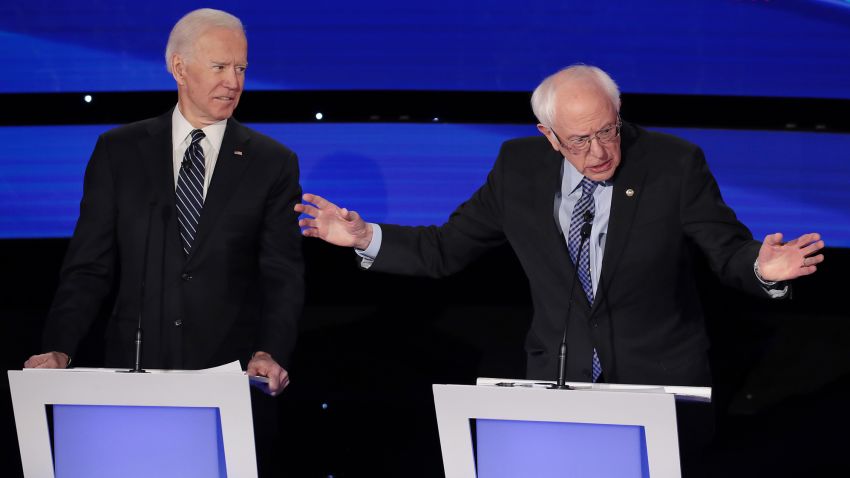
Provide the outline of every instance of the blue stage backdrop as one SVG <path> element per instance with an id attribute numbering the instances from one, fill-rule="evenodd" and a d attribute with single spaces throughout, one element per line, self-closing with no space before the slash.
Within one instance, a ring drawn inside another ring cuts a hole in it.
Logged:
<path id="1" fill-rule="evenodd" d="M 304 191 L 316 193 L 362 213 L 368 220 L 414 225 L 443 223 L 454 208 L 482 184 L 498 153 L 500 143 L 509 138 L 538 134 L 533 125 L 386 124 L 251 124 L 299 153 Z M 685 129 L 663 128 L 702 146 L 725 198 L 758 238 L 778 230 L 790 236 L 812 231 L 821 231 L 830 247 L 850 247 L 850 166 L 841 153 L 850 150 L 850 134 Z M 68 237 L 72 232 L 78 213 L 84 169 L 98 135 L 111 126 L 85 126 L 0 127 L 0 143 L 8 145 L 0 153 L 0 238 Z"/>
<path id="2" fill-rule="evenodd" d="M 205 4 L 231 11 L 242 18 L 250 35 L 248 89 L 400 89 L 530 91 L 545 75 L 574 62 L 597 64 L 605 69 L 631 93 L 655 93 L 850 98 L 850 0 L 650 0 L 627 2 L 489 0 L 406 2 L 382 0 L 360 2 L 321 0 L 306 2 L 253 1 L 235 2 L 212 0 Z M 13 70 L 0 81 L 0 92 L 75 92 L 171 90 L 174 83 L 164 69 L 163 53 L 168 31 L 180 16 L 199 5 L 196 1 L 11 0 L 0 5 L 0 59 Z"/>

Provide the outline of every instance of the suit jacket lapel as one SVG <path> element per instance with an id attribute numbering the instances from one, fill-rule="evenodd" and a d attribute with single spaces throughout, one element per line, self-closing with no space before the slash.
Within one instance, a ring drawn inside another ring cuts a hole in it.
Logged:
<path id="1" fill-rule="evenodd" d="M 245 143 L 251 138 L 247 129 L 231 118 L 228 121 L 209 188 L 207 192 L 202 213 L 199 222 L 198 233 L 189 256 L 188 261 L 197 255 L 197 251 L 202 248 L 205 240 L 213 229 L 228 201 L 238 185 L 250 160 L 248 152 L 244 148 Z"/>
<path id="2" fill-rule="evenodd" d="M 175 187 L 173 164 L 173 152 L 171 124 L 173 109 L 152 121 L 148 127 L 149 136 L 139 142 L 140 157 L 149 159 L 144 162 L 150 182 L 154 200 L 161 207 L 157 206 L 156 218 L 162 217 L 165 229 L 163 233 L 168 244 L 166 249 L 169 254 L 168 263 L 181 264 L 184 260 L 179 242 L 179 232 L 176 220 Z"/>
<path id="3" fill-rule="evenodd" d="M 538 216 L 533 224 L 543 224 L 544 226 L 540 232 L 544 242 L 543 250 L 548 251 L 549 259 L 548 267 L 552 267 L 555 271 L 555 275 L 562 278 L 562 283 L 568 285 L 564 291 L 565 297 L 569 297 L 575 275 L 575 267 L 570 258 L 564 232 L 556 218 L 558 213 L 555 209 L 555 197 L 561 191 L 563 169 L 565 159 L 552 149 L 546 156 L 543 167 L 538 169 L 536 182 L 537 186 L 535 194 L 534 211 Z M 573 293 L 573 302 L 584 309 L 589 309 L 589 305 L 586 300 L 582 300 L 583 294 L 580 288 Z"/>
<path id="4" fill-rule="evenodd" d="M 636 210 L 640 201 L 642 189 L 647 171 L 642 158 L 644 152 L 637 140 L 638 131 L 632 126 L 624 123 L 621 148 L 622 154 L 621 163 L 613 179 L 614 183 L 613 187 L 611 207 L 600 281 L 594 300 L 593 311 L 597 309 L 604 300 L 629 237 Z"/>

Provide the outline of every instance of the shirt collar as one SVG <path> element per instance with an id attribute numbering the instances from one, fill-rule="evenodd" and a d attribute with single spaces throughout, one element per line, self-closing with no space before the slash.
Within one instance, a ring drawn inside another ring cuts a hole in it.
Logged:
<path id="1" fill-rule="evenodd" d="M 181 113 L 178 104 L 174 109 L 172 116 L 172 141 L 173 149 L 177 149 L 186 141 L 192 131 L 195 129 Z M 202 130 L 216 152 L 220 149 L 226 127 L 227 120 L 225 119 L 211 125 L 205 126 Z"/>
<path id="2" fill-rule="evenodd" d="M 566 188 L 567 194 L 571 194 L 579 188 L 581 182 L 584 177 L 572 164 L 571 162 L 564 158 L 564 165 L 563 167 L 564 181 Z M 598 185 L 604 187 L 612 185 L 612 181 L 607 180 L 598 183 Z"/>

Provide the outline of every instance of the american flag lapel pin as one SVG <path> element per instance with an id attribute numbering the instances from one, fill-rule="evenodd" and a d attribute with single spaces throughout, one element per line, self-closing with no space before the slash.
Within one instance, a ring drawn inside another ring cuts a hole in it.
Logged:
<path id="1" fill-rule="evenodd" d="M 239 156 L 243 156 L 243 152 L 240 150 L 235 150 L 234 153 L 234 155 Z"/>

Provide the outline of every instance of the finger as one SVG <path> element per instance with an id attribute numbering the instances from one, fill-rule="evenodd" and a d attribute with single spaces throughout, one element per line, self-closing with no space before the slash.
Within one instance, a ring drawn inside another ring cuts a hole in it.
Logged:
<path id="1" fill-rule="evenodd" d="M 314 204 L 320 208 L 324 208 L 330 206 L 334 206 L 334 204 L 320 196 L 312 194 L 307 193 L 302 196 L 305 202 Z"/>
<path id="2" fill-rule="evenodd" d="M 798 277 L 800 276 L 804 276 L 809 275 L 815 273 L 817 269 L 816 266 L 806 266 L 799 269 L 799 273 Z"/>
<path id="3" fill-rule="evenodd" d="M 267 367 L 264 360 L 258 358 L 254 358 L 249 361 L 246 372 L 250 376 L 266 376 L 265 372 L 266 372 Z"/>
<path id="4" fill-rule="evenodd" d="M 782 233 L 777 233 L 773 234 L 770 234 L 764 237 L 764 243 L 768 245 L 777 245 L 781 244 L 782 237 L 783 237 Z"/>
<path id="5" fill-rule="evenodd" d="M 801 251 L 805 256 L 809 256 L 814 253 L 820 250 L 824 247 L 824 241 L 817 241 L 802 248 Z"/>
<path id="6" fill-rule="evenodd" d="M 820 241 L 820 235 L 817 233 L 811 233 L 802 235 L 798 239 L 798 243 L 802 245 L 807 246 Z"/>
<path id="7" fill-rule="evenodd" d="M 318 217 L 322 210 L 318 208 L 311 205 L 303 204 L 301 209 L 300 211 L 301 213 L 309 215 L 313 217 Z"/>
<path id="8" fill-rule="evenodd" d="M 302 234 L 304 237 L 317 238 L 321 239 L 321 235 L 317 228 L 307 228 L 302 230 Z"/>
<path id="9" fill-rule="evenodd" d="M 40 368 L 38 369 L 47 368 L 59 368 L 59 363 L 51 357 L 47 357 L 46 359 L 39 363 L 34 367 L 32 368 Z"/>
<path id="10" fill-rule="evenodd" d="M 43 355 L 34 355 L 29 358 L 24 364 L 24 368 L 35 368 L 46 359 Z"/>
<path id="11" fill-rule="evenodd" d="M 824 256 L 821 254 L 814 256 L 805 258 L 805 262 L 806 266 L 812 266 L 820 263 L 824 261 Z"/>
<path id="12" fill-rule="evenodd" d="M 314 228 L 318 227 L 318 222 L 314 219 L 302 219 L 298 221 L 298 223 L 300 227 L 305 227 Z"/>

